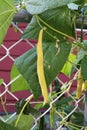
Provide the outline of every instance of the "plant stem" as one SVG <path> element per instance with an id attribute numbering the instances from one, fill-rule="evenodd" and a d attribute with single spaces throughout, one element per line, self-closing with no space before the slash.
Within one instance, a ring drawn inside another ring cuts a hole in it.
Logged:
<path id="1" fill-rule="evenodd" d="M 5 107 L 6 99 L 6 94 L 5 96 L 5 100 L 3 101 L 2 97 L 0 97 L 2 106 L 4 111 L 7 116 L 8 114 L 8 113 Z M 0 93 L 1 93 L 1 92 L 0 91 Z"/>
<path id="2" fill-rule="evenodd" d="M 15 123 L 15 128 L 17 126 L 21 116 L 25 108 L 29 102 L 33 97 L 33 94 L 32 94 L 24 105 L 17 119 Z"/>
<path id="3" fill-rule="evenodd" d="M 84 22 L 84 18 L 85 18 L 83 14 L 82 19 L 81 30 L 81 43 L 83 40 L 83 34 Z"/>
<path id="4" fill-rule="evenodd" d="M 65 37 L 72 39 L 73 40 L 77 40 L 75 38 L 64 33 L 54 28 L 48 24 L 37 15 L 36 16 L 37 20 L 38 19 L 44 24 L 52 30 L 64 36 Z"/>
<path id="5" fill-rule="evenodd" d="M 57 37 L 52 35 L 52 34 L 47 31 L 46 27 L 43 27 L 40 23 L 39 19 L 36 17 L 37 22 L 41 29 L 42 29 L 51 37 L 56 40 L 58 40 L 58 38 Z"/>
<path id="6" fill-rule="evenodd" d="M 44 121 L 44 116 L 40 118 L 39 127 L 39 129 L 37 130 L 44 130 L 45 128 L 45 121 L 44 123 L 45 119 Z"/>
<path id="7" fill-rule="evenodd" d="M 75 16 L 73 18 L 74 30 L 75 28 L 76 30 L 76 13 Z M 78 40 L 77 31 L 75 30 L 75 34 L 76 42 Z"/>

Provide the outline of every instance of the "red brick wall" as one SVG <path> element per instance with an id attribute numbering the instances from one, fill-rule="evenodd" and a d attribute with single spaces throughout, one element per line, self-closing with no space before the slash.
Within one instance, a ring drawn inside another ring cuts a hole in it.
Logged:
<path id="1" fill-rule="evenodd" d="M 10 81 L 10 73 L 12 66 L 13 62 L 9 56 L 6 56 L 6 53 L 7 55 L 6 48 L 5 50 L 3 46 L 1 46 L 0 49 L 0 78 L 4 79 L 4 81 L 7 85 Z M 16 42 L 21 38 L 21 33 L 19 31 L 17 32 L 14 31 L 14 27 L 11 25 L 8 30 L 7 35 L 6 34 L 5 38 L 3 42 L 3 45 L 8 49 Z M 10 50 L 10 54 L 14 59 L 16 58 L 27 51 L 28 50 L 32 48 L 25 40 L 22 40 L 20 43 L 15 46 Z M 6 99 L 7 99 L 6 103 L 6 107 L 7 111 L 14 111 L 14 105 L 9 105 L 7 104 L 11 103 L 15 104 L 14 103 L 16 100 L 11 96 L 7 93 L 6 92 Z M 19 99 L 25 98 L 29 96 L 30 93 L 28 91 L 25 91 L 21 92 L 15 92 L 14 95 Z M 18 25 L 20 29 L 21 27 L 21 30 L 24 30 L 26 26 L 26 24 L 20 24 Z M 4 85 L 2 85 L 0 86 L 0 90 L 1 92 L 5 91 L 5 89 Z M 3 109 L 1 103 L 0 106 L 0 112 L 3 112 Z M 30 43 L 31 41 L 33 45 L 35 45 L 35 41 L 34 40 L 30 40 Z M 1 60 L 1 58 L 3 58 L 4 57 L 4 58 L 4 59 Z M 3 96 L 3 98 L 4 100 L 5 96 Z M 5 56 L 7 57 L 5 59 L 5 57 L 3 56 Z M 10 89 L 10 85 L 8 88 Z"/>

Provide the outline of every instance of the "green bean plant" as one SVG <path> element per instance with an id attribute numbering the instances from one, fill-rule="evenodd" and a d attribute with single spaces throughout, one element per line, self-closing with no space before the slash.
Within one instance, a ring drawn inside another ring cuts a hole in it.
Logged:
<path id="1" fill-rule="evenodd" d="M 68 117 L 64 121 L 63 119 L 74 109 L 74 105 L 72 105 L 74 98 L 76 101 L 76 89 L 71 97 L 64 98 L 66 97 L 63 93 L 66 89 L 68 92 L 74 79 L 76 80 L 78 85 L 78 73 L 71 79 L 69 83 L 69 88 L 66 83 L 61 86 L 57 78 L 60 72 L 70 78 L 75 71 L 75 66 L 81 71 L 82 77 L 82 83 L 86 83 L 87 77 L 87 40 L 84 40 L 83 29 L 84 29 L 86 14 L 87 16 L 87 0 L 46 0 L 18 0 L 5 0 L 1 0 L 0 3 L 0 45 L 2 45 L 4 38 L 11 23 L 13 19 L 15 13 L 23 9 L 27 10 L 32 16 L 31 20 L 28 24 L 21 37 L 23 39 L 33 39 L 37 41 L 35 47 L 29 50 L 15 60 L 11 72 L 11 80 L 20 74 L 22 75 L 16 82 L 12 83 L 11 88 L 11 92 L 26 90 L 30 91 L 32 94 L 27 102 L 25 99 L 23 99 L 17 102 L 16 105 L 17 114 L 14 119 L 5 123 L 0 120 L 0 127 L 4 130 L 4 129 L 11 130 L 11 129 L 16 130 L 30 130 L 34 124 L 34 117 L 36 118 L 41 115 L 40 108 L 47 110 L 54 99 L 60 96 L 59 100 L 52 104 L 52 108 L 50 110 L 50 114 L 44 116 L 40 118 L 39 122 L 34 129 L 43 130 L 48 129 L 47 126 L 49 123 L 50 130 L 55 130 L 61 125 L 67 129 L 78 130 L 82 128 L 86 130 L 86 123 L 84 123 L 85 118 L 84 117 L 84 113 L 78 109 L 75 111 Z M 41 29 L 44 31 L 42 39 L 43 63 L 44 71 L 44 75 L 48 89 L 50 86 L 50 92 L 48 92 L 48 97 L 49 101 L 44 106 L 43 103 L 37 104 L 34 108 L 28 103 L 33 97 L 36 101 L 42 95 L 42 91 L 37 72 L 37 46 L 39 34 Z M 77 26 L 79 26 L 81 30 L 80 37 L 78 38 L 76 30 Z M 82 84 L 80 90 L 77 89 L 78 93 L 81 93 L 79 99 L 82 95 Z M 72 51 L 72 48 L 76 48 L 76 53 Z M 86 92 L 87 86 L 85 85 L 84 91 Z M 52 91 L 52 87 L 56 87 L 54 91 Z M 80 23 L 77 22 L 80 17 Z M 19 8 L 18 10 L 17 5 L 20 5 Z M 45 120 L 48 119 L 49 121 Z"/>

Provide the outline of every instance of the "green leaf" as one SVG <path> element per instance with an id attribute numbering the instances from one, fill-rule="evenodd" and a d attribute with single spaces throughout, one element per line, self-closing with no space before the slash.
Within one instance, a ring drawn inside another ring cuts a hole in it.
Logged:
<path id="1" fill-rule="evenodd" d="M 31 21 L 28 25 L 25 31 L 23 32 L 22 37 L 23 39 L 27 39 L 25 38 L 30 39 L 37 39 L 38 37 L 39 32 L 40 30 L 40 26 L 39 26 L 37 21 L 35 17 L 33 16 L 32 20 Z"/>
<path id="2" fill-rule="evenodd" d="M 2 79 L 0 79 L 0 85 L 5 81 Z"/>
<path id="3" fill-rule="evenodd" d="M 5 130 L 30 130 L 34 122 L 34 119 L 32 115 L 31 114 L 25 115 L 24 114 L 22 115 L 21 116 L 18 123 L 17 128 L 18 129 L 2 129 Z M 15 126 L 15 123 L 19 115 L 18 114 L 14 116 L 15 117 L 10 119 L 6 122 L 9 124 L 13 124 L 11 125 Z M 9 117 L 9 115 L 5 116 L 4 115 L 4 119 L 8 119 Z M 2 130 L 1 128 L 0 130 Z M 11 115 L 10 114 L 10 116 L 11 116 Z"/>
<path id="4" fill-rule="evenodd" d="M 75 112 L 74 112 L 71 118 L 71 122 L 77 125 L 78 125 L 79 128 L 80 126 L 79 130 L 81 127 L 82 126 L 84 125 L 84 116 L 82 112 L 77 111 Z"/>
<path id="5" fill-rule="evenodd" d="M 70 53 L 68 59 L 65 64 L 61 72 L 68 76 L 72 75 L 71 74 L 71 72 L 73 65 L 73 64 L 76 58 L 76 57 L 77 56 L 72 53 Z"/>
<path id="6" fill-rule="evenodd" d="M 77 0 L 75 3 L 79 5 L 82 5 L 82 7 L 85 2 L 85 0 Z"/>
<path id="7" fill-rule="evenodd" d="M 76 57 L 75 62 L 74 60 L 74 64 L 78 67 L 76 68 L 80 68 L 80 65 L 81 61 L 85 55 L 86 53 L 87 52 L 82 49 L 80 49 L 77 54 Z M 72 66 L 71 74 L 74 72 L 75 68 L 76 67 Z"/>
<path id="8" fill-rule="evenodd" d="M 67 59 L 70 52 L 71 46 L 71 45 L 63 41 L 58 44 L 58 48 L 56 48 L 56 44 L 55 42 L 53 43 L 43 43 L 44 59 L 44 64 L 45 76 L 47 84 L 47 86 L 48 86 L 61 70 Z M 38 79 L 37 72 L 37 59 L 36 48 L 34 48 L 30 50 L 15 60 L 15 64 L 17 67 L 20 73 L 21 73 L 28 83 L 30 87 L 33 94 L 34 94 L 36 100 L 41 94 L 41 91 Z"/>
<path id="9" fill-rule="evenodd" d="M 21 90 L 29 90 L 29 86 L 26 81 L 23 77 L 22 75 L 20 75 L 20 73 L 18 72 L 17 67 L 15 65 L 13 65 L 12 69 L 11 69 L 11 80 L 14 80 L 15 78 L 19 76 L 19 78 L 15 80 L 14 82 L 12 82 L 12 84 L 11 84 L 11 92 L 15 92 L 15 91 L 21 91 Z M 20 75 L 20 76 L 19 75 Z"/>
<path id="10" fill-rule="evenodd" d="M 32 115 L 21 115 L 21 117 L 19 121 L 17 126 L 18 130 L 30 130 L 34 122 L 34 119 Z M 13 129 L 12 128 L 12 130 L 13 130 Z"/>
<path id="11" fill-rule="evenodd" d="M 19 130 L 17 128 L 9 124 L 7 124 L 0 120 L 0 130 Z"/>
<path id="12" fill-rule="evenodd" d="M 1 44 L 4 38 L 8 28 L 11 23 L 11 21 L 12 21 L 15 10 L 14 5 L 14 0 L 8 0 L 10 1 L 6 0 L 2 0 L 0 3 L 0 44 Z"/>
<path id="13" fill-rule="evenodd" d="M 46 27 L 46 31 L 44 33 L 44 40 L 47 41 L 53 41 L 55 36 L 58 39 L 62 39 L 67 36 L 64 35 L 68 35 L 74 37 L 74 33 L 75 33 L 73 25 L 73 22 L 71 20 L 70 12 L 68 8 L 69 7 L 64 6 L 63 8 L 61 7 L 62 8 L 57 8 L 45 11 L 45 12 L 39 15 L 38 15 L 43 22 L 42 23 L 39 19 L 37 20 L 35 16 L 32 19 L 30 23 L 27 27 L 22 36 L 23 39 L 28 38 L 28 39 L 32 38 L 33 39 L 37 39 L 38 37 L 39 32 L 41 28 L 40 25 L 43 27 Z M 53 30 L 51 29 L 53 28 L 65 34 L 61 35 L 60 33 L 56 32 Z M 39 21 L 39 25 L 38 23 Z M 49 27 L 50 25 L 50 29 Z"/>
<path id="14" fill-rule="evenodd" d="M 85 55 L 83 59 L 81 61 L 81 69 L 84 82 L 86 79 L 87 81 L 87 55 Z"/>
<path id="15" fill-rule="evenodd" d="M 53 129 L 54 127 L 55 120 L 56 112 L 56 107 L 53 106 L 50 111 L 50 128 Z"/>
<path id="16" fill-rule="evenodd" d="M 16 6 L 19 5 L 21 0 L 14 0 L 14 3 Z"/>
<path id="17" fill-rule="evenodd" d="M 82 3 L 82 0 L 65 0 L 59 1 L 61 0 L 54 0 L 56 1 L 52 0 L 45 0 L 47 1 L 43 0 L 32 0 L 34 1 L 30 0 L 25 0 L 25 4 L 26 8 L 29 12 L 29 13 L 34 14 L 39 14 L 49 9 L 52 9 L 66 5 L 70 3 L 75 2 L 81 1 Z"/>
<path id="18" fill-rule="evenodd" d="M 87 3 L 87 0 L 85 0 L 85 3 Z"/>
<path id="19" fill-rule="evenodd" d="M 77 53 L 76 61 L 75 59 L 74 65 L 75 63 L 76 65 L 82 60 L 85 55 L 86 52 L 82 49 Z"/>
<path id="20" fill-rule="evenodd" d="M 13 114 L 7 114 L 9 115 L 5 115 L 4 114 L 3 119 L 8 121 L 5 123 L 10 124 L 14 126 L 14 123 L 12 122 L 16 122 L 15 121 L 18 117 L 17 113 L 16 116 L 15 114 L 13 118 L 10 118 L 12 115 Z M 9 121 L 8 119 L 9 118 Z"/>
<path id="21" fill-rule="evenodd" d="M 74 3 L 70 3 L 69 5 L 68 3 L 68 8 L 72 10 L 78 10 L 79 7 L 80 6 Z"/>
<path id="22" fill-rule="evenodd" d="M 38 110 L 39 109 L 42 107 L 43 107 L 43 103 L 38 103 L 33 107 Z"/>
<path id="23" fill-rule="evenodd" d="M 36 109 L 34 108 L 29 104 L 27 104 L 23 112 L 23 114 L 28 115 L 30 114 L 34 116 L 35 117 L 40 116 L 41 113 Z M 21 114 L 20 113 L 23 108 L 23 107 L 27 101 L 24 99 L 20 99 L 22 100 L 17 101 L 16 105 L 14 106 L 16 106 L 16 110 L 17 114 Z"/>
<path id="24" fill-rule="evenodd" d="M 57 109 L 61 108 L 62 107 L 66 108 L 64 107 L 69 105 L 67 104 L 71 104 L 69 103 L 73 101 L 74 100 L 70 97 L 66 98 L 63 98 L 59 100 L 56 104 Z"/>
<path id="25" fill-rule="evenodd" d="M 87 51 L 87 40 L 84 40 L 83 42 L 84 46 L 84 50 Z"/>

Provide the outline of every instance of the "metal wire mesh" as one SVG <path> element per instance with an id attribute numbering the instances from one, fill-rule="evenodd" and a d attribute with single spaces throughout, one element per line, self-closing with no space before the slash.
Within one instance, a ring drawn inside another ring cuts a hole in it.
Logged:
<path id="1" fill-rule="evenodd" d="M 66 113 L 67 114 L 62 114 L 62 112 L 57 112 L 58 115 L 61 119 L 61 121 L 58 121 L 56 130 L 64 129 L 63 125 L 66 124 L 67 127 L 68 125 L 67 119 L 73 114 L 71 113 L 74 113 L 78 108 L 80 112 L 81 111 L 82 111 L 80 107 L 79 108 L 79 104 L 84 98 L 84 96 L 82 97 L 78 100 L 77 100 L 73 97 L 71 92 L 68 90 L 70 90 L 73 83 L 77 78 L 78 69 L 74 64 L 69 61 L 67 62 L 70 62 L 75 67 L 76 71 L 74 75 L 71 79 L 69 79 L 66 81 L 65 82 L 62 78 L 58 77 L 58 79 L 62 87 L 66 86 L 65 87 L 65 88 L 62 93 L 58 96 L 55 97 L 51 102 L 49 108 L 44 111 L 40 116 L 36 118 L 34 116 L 34 124 L 31 129 L 32 130 L 37 126 L 38 122 L 40 119 L 41 118 L 49 112 L 52 108 L 54 103 L 56 103 L 64 94 L 68 96 L 69 97 L 71 97 L 73 104 L 73 109 L 68 114 Z M 1 90 L 0 94 L 1 104 L 2 106 L 2 103 L 9 106 L 10 108 L 12 104 L 14 107 L 15 104 L 13 104 L 12 103 L 10 100 L 9 104 L 6 100 L 6 96 L 7 94 L 16 101 L 20 100 L 19 99 L 15 94 L 11 92 L 9 88 L 13 82 L 14 82 L 19 79 L 21 75 L 18 75 L 15 79 L 11 80 L 8 82 L 3 81 L 2 86 L 3 90 Z M 10 58 L 10 59 L 13 65 L 14 60 L 15 60 L 14 56 L 11 55 L 11 53 L 12 49 L 18 45 L 20 45 L 20 43 L 24 40 L 22 39 L 18 39 L 17 41 L 13 43 L 10 47 L 8 47 L 3 43 L 1 47 L 1 48 L 5 50 L 5 55 L 2 55 L 0 58 L 0 64 L 8 58 Z M 0 118 L 2 121 L 6 122 L 11 119 L 16 115 L 16 112 L 13 112 L 8 118 L 4 119 L 3 116 L 0 116 Z M 16 29 L 20 32 L 21 35 L 23 33 L 22 29 L 15 24 L 16 23 L 12 23 L 13 26 L 17 28 Z M 26 40 L 25 39 L 26 46 L 28 43 L 29 47 L 28 49 L 34 47 L 34 46 L 30 41 Z M 31 95 L 28 95 L 26 98 L 27 101 L 29 99 Z M 86 30 L 84 30 L 84 35 L 86 35 Z M 39 102 L 30 102 L 33 103 L 40 103 L 41 101 Z M 3 111 L 5 111 L 5 108 L 3 108 Z M 82 130 L 85 127 L 81 127 Z M 75 48 L 72 48 L 72 52 L 73 50 Z M 76 30 L 79 31 L 81 30 Z M 10 64 L 9 62 L 8 64 Z M 1 76 L 0 78 L 2 78 Z M 75 87 L 74 89 L 76 89 Z"/>

